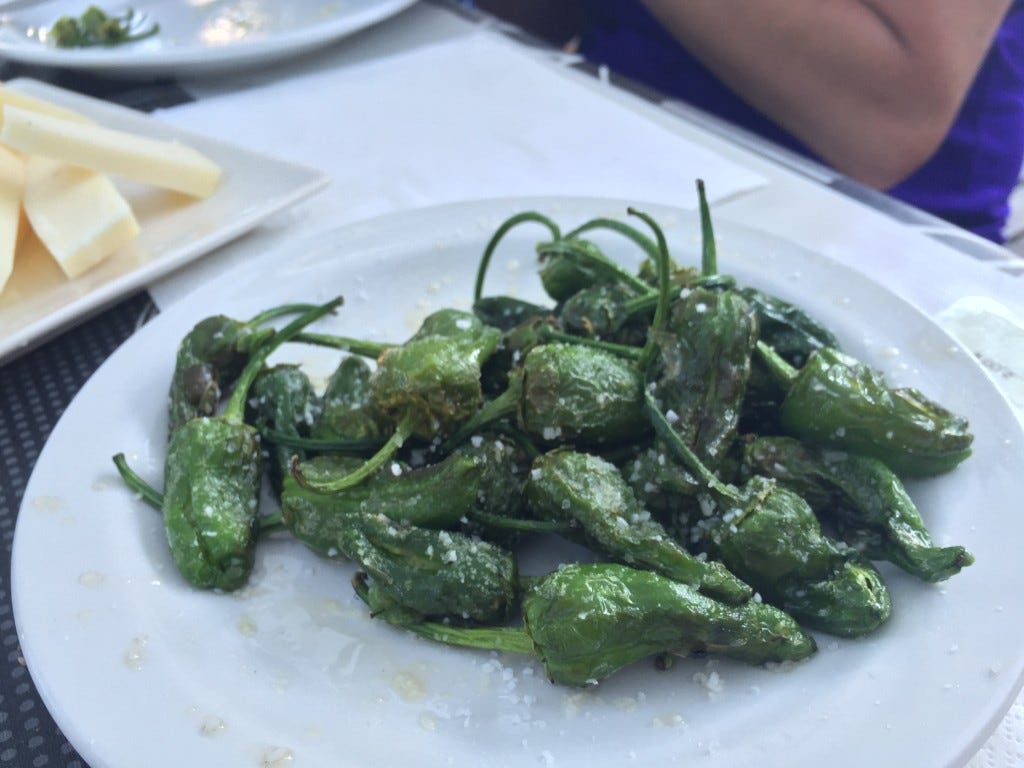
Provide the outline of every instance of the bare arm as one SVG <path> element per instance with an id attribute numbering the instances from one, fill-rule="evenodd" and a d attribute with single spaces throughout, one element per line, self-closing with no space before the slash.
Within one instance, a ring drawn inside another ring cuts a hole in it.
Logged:
<path id="1" fill-rule="evenodd" d="M 884 188 L 901 180 L 926 161 L 942 141 L 958 111 L 1011 0 L 719 0 L 643 0 L 650 9 L 676 38 L 751 105 L 768 115 L 839 170 L 867 184 Z"/>

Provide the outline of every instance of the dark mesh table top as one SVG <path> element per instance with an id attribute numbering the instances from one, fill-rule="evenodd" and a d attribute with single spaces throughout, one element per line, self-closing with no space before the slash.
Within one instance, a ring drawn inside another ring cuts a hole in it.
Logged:
<path id="1" fill-rule="evenodd" d="M 0 366 L 0 533 L 3 543 L 0 558 L 0 638 L 3 660 L 0 670 L 0 768 L 84 768 L 86 764 L 60 732 L 42 702 L 30 678 L 21 653 L 13 616 L 10 586 L 12 544 L 19 507 L 35 462 L 60 416 L 92 373 L 156 310 L 148 296 L 141 292 L 62 333 L 52 340 Z M 145 111 L 186 102 L 191 98 L 170 81 L 110 81 L 86 75 L 7 65 L 0 68 L 0 81 L 25 76 Z"/>

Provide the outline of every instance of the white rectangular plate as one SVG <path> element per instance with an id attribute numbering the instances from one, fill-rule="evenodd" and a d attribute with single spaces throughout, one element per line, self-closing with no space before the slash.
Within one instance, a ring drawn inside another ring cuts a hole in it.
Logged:
<path id="1" fill-rule="evenodd" d="M 0 361 L 16 355 L 72 323 L 205 254 L 256 226 L 262 219 L 320 190 L 329 180 L 321 171 L 255 153 L 226 143 L 181 130 L 135 111 L 28 79 L 10 80 L 8 86 L 77 111 L 108 127 L 165 140 L 178 140 L 206 154 L 224 169 L 221 183 L 215 194 L 204 200 L 196 200 L 179 194 L 135 184 L 116 182 L 135 211 L 141 230 L 136 239 L 95 268 L 73 280 L 68 280 L 35 237 L 24 238 L 18 249 L 13 275 L 0 295 Z"/>

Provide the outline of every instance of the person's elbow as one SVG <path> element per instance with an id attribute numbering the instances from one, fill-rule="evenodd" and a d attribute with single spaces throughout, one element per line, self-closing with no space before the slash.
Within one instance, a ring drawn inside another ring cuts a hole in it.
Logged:
<path id="1" fill-rule="evenodd" d="M 918 89 L 915 95 L 889 107 L 865 111 L 872 117 L 851 133 L 849 146 L 837 156 L 836 168 L 857 181 L 877 189 L 887 189 L 901 182 L 918 170 L 933 156 L 946 138 L 961 106 L 964 93 L 940 84 Z"/>

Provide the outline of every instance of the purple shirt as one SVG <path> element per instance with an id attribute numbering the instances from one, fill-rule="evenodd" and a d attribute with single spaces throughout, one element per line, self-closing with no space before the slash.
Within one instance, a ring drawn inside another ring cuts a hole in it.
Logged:
<path id="1" fill-rule="evenodd" d="M 1008 213 L 1008 198 L 1019 177 L 1024 156 L 1024 0 L 1014 0 L 951 129 L 936 153 L 917 172 L 887 191 L 895 197 L 923 209 L 996 242 L 1002 242 L 1002 232 Z M 589 20 L 582 39 L 582 51 L 591 61 L 607 65 L 615 72 L 647 84 L 809 156 L 814 154 L 789 134 L 741 100 L 673 39 L 637 0 L 584 0 Z"/>

